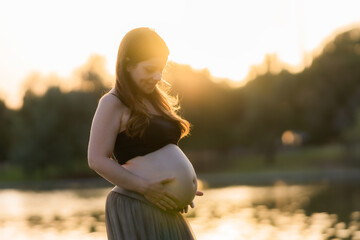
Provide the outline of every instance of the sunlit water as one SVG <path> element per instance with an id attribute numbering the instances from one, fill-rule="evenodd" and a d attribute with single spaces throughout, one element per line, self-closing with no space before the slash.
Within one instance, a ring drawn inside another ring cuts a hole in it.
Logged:
<path id="1" fill-rule="evenodd" d="M 295 185 L 289 186 L 280 182 L 273 186 L 261 187 L 237 186 L 203 190 L 205 194 L 203 197 L 197 197 L 195 201 L 196 208 L 192 209 L 185 215 L 199 240 L 221 239 L 226 240 L 304 240 L 345 239 L 360 240 L 360 202 L 359 191 L 354 187 L 349 190 L 349 196 L 344 196 L 342 202 L 337 203 L 335 199 L 335 205 L 346 205 L 340 213 L 332 212 L 330 201 L 335 198 L 332 194 L 325 194 L 333 187 L 329 185 Z M 0 240 L 7 240 L 34 239 L 41 240 L 73 239 L 82 240 L 88 239 L 97 240 L 106 240 L 104 208 L 105 199 L 110 188 L 80 189 L 41 191 L 26 191 L 6 189 L 0 191 Z M 317 198 L 319 203 L 314 202 Z"/>

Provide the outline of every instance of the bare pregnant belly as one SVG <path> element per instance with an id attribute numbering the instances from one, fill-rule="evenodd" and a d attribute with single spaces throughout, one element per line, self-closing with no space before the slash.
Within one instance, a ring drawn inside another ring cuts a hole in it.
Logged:
<path id="1" fill-rule="evenodd" d="M 191 203 L 195 196 L 197 189 L 197 178 L 193 167 L 189 160 L 179 147 L 173 144 L 169 144 L 164 147 L 156 151 L 143 156 L 136 157 L 128 161 L 122 166 L 134 174 L 149 180 L 161 180 L 170 177 L 176 177 L 173 181 L 165 185 L 169 192 L 173 193 L 179 200 L 179 207 L 184 207 Z"/>

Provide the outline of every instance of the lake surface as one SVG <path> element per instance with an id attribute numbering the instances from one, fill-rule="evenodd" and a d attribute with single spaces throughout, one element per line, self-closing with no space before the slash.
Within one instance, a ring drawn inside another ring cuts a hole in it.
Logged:
<path id="1" fill-rule="evenodd" d="M 283 182 L 278 182 L 271 186 L 234 186 L 204 189 L 204 196 L 195 198 L 195 207 L 185 215 L 199 240 L 221 239 L 228 240 L 304 240 L 345 239 L 360 240 L 360 191 L 359 184 L 329 184 L 288 185 Z M 99 188 L 28 191 L 13 189 L 0 189 L 0 240 L 23 240 L 27 239 L 48 240 L 66 239 L 89 240 L 106 240 L 104 208 L 105 200 L 107 194 L 111 188 L 107 187 Z"/>

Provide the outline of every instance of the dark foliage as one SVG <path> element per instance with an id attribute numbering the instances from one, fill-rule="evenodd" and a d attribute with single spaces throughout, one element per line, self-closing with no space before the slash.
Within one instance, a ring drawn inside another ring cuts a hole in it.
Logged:
<path id="1" fill-rule="evenodd" d="M 190 152 L 209 150 L 223 156 L 222 161 L 212 161 L 214 168 L 225 163 L 227 152 L 249 149 L 263 153 L 268 164 L 273 164 L 277 150 L 281 144 L 281 135 L 287 130 L 301 132 L 307 136 L 305 144 L 321 144 L 336 141 L 343 141 L 349 146 L 349 139 L 356 139 L 355 135 L 349 133 L 358 120 L 357 116 L 360 100 L 360 29 L 354 29 L 339 35 L 331 42 L 326 45 L 322 54 L 315 58 L 311 66 L 300 73 L 292 74 L 284 70 L 277 74 L 267 73 L 258 76 L 241 88 L 231 88 L 225 83 L 214 82 L 207 70 L 195 71 L 188 66 L 173 63 L 168 67 L 166 77 L 172 84 L 174 91 L 178 93 L 182 107 L 182 113 L 193 125 L 192 136 L 181 141 L 182 147 Z M 106 89 L 101 75 L 90 69 L 81 75 L 86 89 L 64 93 L 55 87 L 49 88 L 43 96 L 38 96 L 29 91 L 25 94 L 23 107 L 18 111 L 10 111 L 0 101 L 0 161 L 21 166 L 29 174 L 53 171 L 56 177 L 78 175 L 87 167 L 86 153 L 91 121 L 99 99 Z M 198 166 L 207 166 L 205 161 Z M 203 156 L 210 156 L 205 152 Z"/>

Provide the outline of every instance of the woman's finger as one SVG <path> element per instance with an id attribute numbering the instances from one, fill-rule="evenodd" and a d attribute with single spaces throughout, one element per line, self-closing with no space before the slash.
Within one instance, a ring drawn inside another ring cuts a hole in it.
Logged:
<path id="1" fill-rule="evenodd" d="M 165 197 L 166 196 L 176 203 L 180 202 L 179 201 L 179 200 L 175 195 L 171 193 L 166 191 L 165 193 Z"/>
<path id="2" fill-rule="evenodd" d="M 163 198 L 163 199 L 167 204 L 171 205 L 173 209 L 178 208 L 178 207 L 175 201 L 165 195 Z"/>
<path id="3" fill-rule="evenodd" d="M 191 202 L 190 204 L 191 208 L 194 208 L 195 207 L 194 202 Z"/>
<path id="4" fill-rule="evenodd" d="M 171 182 L 176 178 L 174 177 L 168 177 L 170 178 L 166 178 L 160 181 L 161 184 L 166 184 Z"/>
<path id="5" fill-rule="evenodd" d="M 161 200 L 158 201 L 161 205 L 162 206 L 166 209 L 164 210 L 173 210 L 174 208 L 169 204 L 165 201 Z"/>
<path id="6" fill-rule="evenodd" d="M 197 191 L 196 194 L 198 196 L 203 196 L 203 192 L 199 191 Z"/>
<path id="7" fill-rule="evenodd" d="M 155 202 L 155 205 L 161 209 L 165 211 L 166 211 L 166 208 L 161 205 L 160 202 Z"/>

